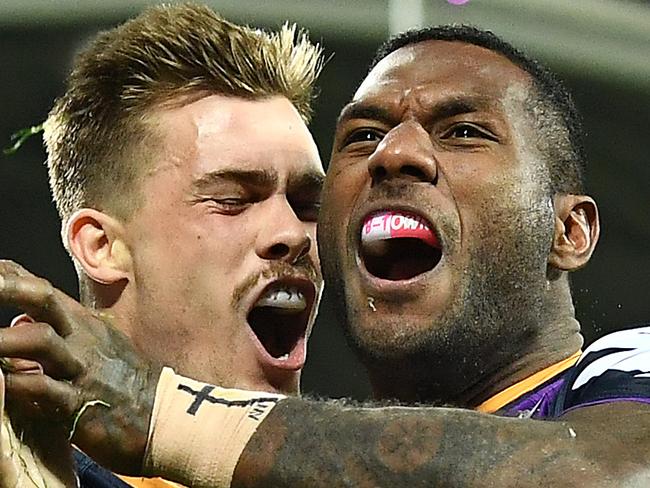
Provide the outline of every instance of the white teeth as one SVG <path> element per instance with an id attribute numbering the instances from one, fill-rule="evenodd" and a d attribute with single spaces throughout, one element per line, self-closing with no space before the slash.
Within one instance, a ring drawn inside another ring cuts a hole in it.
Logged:
<path id="1" fill-rule="evenodd" d="M 287 353 L 277 358 L 279 360 L 284 361 L 288 359 L 289 358 L 289 354 Z"/>
<path id="2" fill-rule="evenodd" d="M 307 302 L 304 294 L 294 287 L 288 287 L 286 288 L 279 288 L 271 289 L 266 293 L 256 302 L 255 307 L 271 307 L 279 309 L 283 309 L 289 311 L 303 311 L 307 306 Z"/>

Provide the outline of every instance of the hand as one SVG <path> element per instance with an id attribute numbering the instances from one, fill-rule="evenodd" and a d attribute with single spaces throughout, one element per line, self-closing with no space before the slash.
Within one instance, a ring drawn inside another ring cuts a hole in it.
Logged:
<path id="1" fill-rule="evenodd" d="M 0 305 L 9 305 L 21 309 L 36 321 L 0 330 L 0 357 L 19 358 L 38 362 L 42 366 L 43 374 L 23 374 L 16 372 L 6 374 L 5 386 L 10 403 L 33 423 L 52 423 L 65 426 L 73 442 L 99 463 L 125 474 L 140 475 L 157 381 L 161 368 L 148 363 L 138 356 L 128 338 L 111 325 L 111 317 L 100 312 L 88 309 L 52 286 L 48 281 L 34 276 L 12 261 L 0 261 Z"/>
<path id="2" fill-rule="evenodd" d="M 9 418 L 5 413 L 4 392 L 4 374 L 0 370 L 0 488 L 63 488 L 78 487 L 78 482 L 72 461 L 70 446 L 69 442 L 61 430 L 55 425 L 47 425 L 37 426 L 30 422 L 30 426 L 35 428 L 17 435 Z"/>

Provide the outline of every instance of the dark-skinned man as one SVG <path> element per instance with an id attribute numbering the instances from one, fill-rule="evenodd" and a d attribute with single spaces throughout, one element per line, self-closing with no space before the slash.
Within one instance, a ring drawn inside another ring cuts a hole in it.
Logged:
<path id="1" fill-rule="evenodd" d="M 564 486 L 633 487 L 650 485 L 647 456 L 650 450 L 650 329 L 640 328 L 606 336 L 584 351 L 571 299 L 567 273 L 587 264 L 600 233 L 595 202 L 583 194 L 579 124 L 568 95 L 548 72 L 487 32 L 466 28 L 443 27 L 408 33 L 388 43 L 369 74 L 339 118 L 325 188 L 319 231 L 324 274 L 340 297 L 341 313 L 352 344 L 366 365 L 377 397 L 411 403 L 445 403 L 448 407 L 369 407 L 263 396 L 241 401 L 236 390 L 222 390 L 163 370 L 155 392 L 153 383 L 138 392 L 137 408 L 152 415 L 148 433 L 122 416 L 135 408 L 89 379 L 105 376 L 79 346 L 66 338 L 3 342 L 0 354 L 42 360 L 47 375 L 25 379 L 8 374 L 7 391 L 22 402 L 37 401 L 52 408 L 45 417 L 69 420 L 87 401 L 116 399 L 113 408 L 87 408 L 78 423 L 74 441 L 103 462 L 129 471 L 161 474 L 195 486 L 432 486 L 481 487 Z M 39 314 L 61 335 L 86 333 L 68 317 L 85 314 L 80 306 L 32 277 L 14 278 L 11 263 L 4 264 L 3 300 Z M 108 340 L 94 346 L 92 356 L 116 349 Z M 96 320 L 82 320 L 86 329 L 103 331 L 104 325 Z M 189 437 L 200 446 L 189 453 L 179 439 Z M 134 369 L 156 375 L 159 371 L 143 362 Z M 80 361 L 84 374 L 63 374 Z M 235 464 L 232 480 L 218 476 Z M 259 409 L 269 414 L 261 423 L 255 420 Z M 208 458 L 198 451 L 215 449 Z"/>

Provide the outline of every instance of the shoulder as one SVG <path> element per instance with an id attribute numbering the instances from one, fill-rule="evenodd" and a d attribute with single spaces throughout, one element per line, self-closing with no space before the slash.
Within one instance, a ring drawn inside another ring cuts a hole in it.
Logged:
<path id="1" fill-rule="evenodd" d="M 594 352 L 613 347 L 616 348 L 641 348 L 650 349 L 650 325 L 646 325 L 638 327 L 617 331 L 604 336 L 592 343 L 585 351 L 583 356 L 591 352 Z"/>
<path id="2" fill-rule="evenodd" d="M 615 401 L 639 401 L 650 404 L 650 325 L 620 331 L 604 336 L 589 346 L 583 353 L 567 379 L 565 409 Z"/>
<path id="3" fill-rule="evenodd" d="M 579 372 L 572 386 L 576 389 L 585 384 L 593 378 L 609 370 L 628 372 L 645 372 L 650 371 L 650 326 L 644 326 L 620 331 L 607 335 L 594 342 L 584 351 L 575 367 Z"/>

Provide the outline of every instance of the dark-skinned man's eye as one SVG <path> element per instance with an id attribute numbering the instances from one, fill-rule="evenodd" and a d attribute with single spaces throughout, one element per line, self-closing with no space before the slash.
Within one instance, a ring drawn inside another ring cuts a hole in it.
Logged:
<path id="1" fill-rule="evenodd" d="M 343 142 L 343 146 L 345 146 L 356 143 L 374 143 L 378 142 L 383 138 L 383 134 L 376 130 L 370 129 L 357 129 L 347 136 Z"/>
<path id="2" fill-rule="evenodd" d="M 471 124 L 461 124 L 453 127 L 444 134 L 443 139 L 485 139 L 493 141 L 497 141 L 495 137 L 487 131 Z"/>

